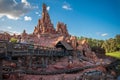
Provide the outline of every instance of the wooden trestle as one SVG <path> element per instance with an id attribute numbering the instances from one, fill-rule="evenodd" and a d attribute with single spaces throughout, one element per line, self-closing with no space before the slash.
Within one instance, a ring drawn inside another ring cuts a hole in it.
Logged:
<path id="1" fill-rule="evenodd" d="M 69 52 L 67 51 L 65 51 L 62 49 L 53 48 L 40 46 L 38 45 L 27 44 L 19 43 L 11 43 L 3 41 L 0 41 L 0 55 L 3 56 L 6 60 L 6 58 L 9 59 L 17 64 L 17 68 L 21 69 L 23 66 L 28 68 L 29 69 L 35 68 L 39 67 L 44 69 L 45 68 L 49 65 L 47 64 L 51 64 L 49 63 L 54 61 L 52 60 L 56 60 L 54 59 L 58 57 L 68 56 L 69 54 Z M 2 74 L 2 66 L 0 66 L 1 71 L 0 72 L 1 72 L 0 75 Z"/>

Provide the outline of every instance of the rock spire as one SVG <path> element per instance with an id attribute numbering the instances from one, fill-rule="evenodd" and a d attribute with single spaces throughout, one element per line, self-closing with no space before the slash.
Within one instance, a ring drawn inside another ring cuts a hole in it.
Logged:
<path id="1" fill-rule="evenodd" d="M 46 8 L 47 8 L 46 4 L 43 4 L 42 7 L 42 18 L 38 20 L 38 25 L 36 26 L 35 27 L 33 34 L 38 34 L 51 33 L 55 33 L 55 30 L 52 23 L 51 22 L 50 17 Z"/>

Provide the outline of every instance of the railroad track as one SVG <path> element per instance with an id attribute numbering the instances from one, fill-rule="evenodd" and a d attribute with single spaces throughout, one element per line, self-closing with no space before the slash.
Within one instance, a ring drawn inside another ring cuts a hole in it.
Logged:
<path id="1" fill-rule="evenodd" d="M 100 66 L 101 65 L 85 66 L 85 67 L 76 67 L 76 68 L 70 68 L 70 69 L 61 69 L 61 70 L 47 71 L 45 69 L 43 69 L 44 71 L 35 71 L 35 70 L 30 70 L 30 69 L 27 69 L 27 70 L 26 69 L 16 70 L 15 69 L 11 71 L 5 71 L 5 72 L 3 71 L 3 74 L 8 74 L 9 73 L 9 74 L 20 73 L 20 74 L 28 74 L 28 75 L 57 75 L 57 74 L 64 74 L 65 73 L 66 74 L 76 73 L 85 70 L 85 69 L 94 68 Z M 107 65 L 108 67 L 112 67 L 110 65 Z M 119 61 L 117 61 L 117 64 Z M 115 61 L 116 62 L 116 61 Z M 115 63 L 116 64 L 116 63 Z"/>
<path id="2" fill-rule="evenodd" d="M 9 72 L 11 71 L 7 72 L 3 72 L 3 74 L 9 74 L 7 73 L 11 74 L 18 73 L 23 74 L 36 75 L 51 75 L 64 74 L 64 73 L 68 74 L 75 73 L 85 70 L 85 69 L 94 68 L 100 65 L 96 65 L 94 66 L 89 66 L 81 67 L 80 69 L 80 67 L 68 69 L 57 70 L 53 71 L 41 71 L 27 70 L 21 70 L 16 72 L 16 71 Z"/>
<path id="3" fill-rule="evenodd" d="M 12 57 L 16 57 L 16 56 L 20 57 L 21 56 L 30 56 L 28 55 L 35 56 L 49 56 L 47 57 L 54 56 L 68 56 L 70 54 L 66 53 L 60 52 L 49 53 L 51 52 L 45 53 L 47 52 L 43 53 L 32 53 L 32 54 L 25 52 L 14 52 L 12 55 Z"/>

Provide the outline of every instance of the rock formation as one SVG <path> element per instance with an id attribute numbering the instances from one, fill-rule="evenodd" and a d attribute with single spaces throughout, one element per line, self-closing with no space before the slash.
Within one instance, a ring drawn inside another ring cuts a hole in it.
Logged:
<path id="1" fill-rule="evenodd" d="M 81 52 L 84 56 L 88 58 L 93 59 L 93 61 L 97 61 L 98 59 L 98 58 L 95 53 L 95 52 L 92 51 L 90 46 L 89 45 L 87 41 L 87 39 L 84 39 L 79 41 L 77 46 L 77 50 L 81 51 Z"/>
<path id="2" fill-rule="evenodd" d="M 58 22 L 56 30 L 57 32 L 58 33 L 65 36 L 69 36 L 69 34 L 67 30 L 66 24 L 59 22 Z"/>
<path id="3" fill-rule="evenodd" d="M 42 18 L 38 20 L 38 25 L 36 26 L 35 27 L 33 34 L 38 35 L 38 34 L 51 33 L 55 33 L 55 30 L 52 23 L 51 22 L 50 17 L 47 11 L 46 6 L 47 5 L 43 4 L 42 9 Z"/>
<path id="4" fill-rule="evenodd" d="M 4 33 L 0 33 L 0 40 L 8 40 L 9 41 L 11 37 L 9 33 L 5 32 Z"/>
<path id="5" fill-rule="evenodd" d="M 70 36 L 68 32 L 66 24 L 62 23 L 63 22 L 58 22 L 57 27 L 56 25 L 56 30 L 54 27 L 52 23 L 51 22 L 50 17 L 46 8 L 46 6 L 47 5 L 43 4 L 42 9 L 42 18 L 38 20 L 38 22 L 37 27 L 36 25 L 33 33 L 34 37 L 35 35 L 34 39 L 33 39 L 35 44 L 38 44 L 44 46 L 51 46 L 51 44 L 54 45 L 59 41 L 68 41 L 66 40 L 70 41 L 70 37 L 68 36 Z"/>
<path id="6" fill-rule="evenodd" d="M 27 38 L 28 34 L 27 35 L 26 30 L 23 30 L 23 32 L 21 36 L 23 37 L 21 38 Z"/>
<path id="7" fill-rule="evenodd" d="M 51 22 L 50 17 L 47 11 L 46 6 L 47 5 L 43 4 L 42 9 L 42 18 L 38 20 L 38 22 L 37 27 L 36 25 L 33 33 L 33 34 L 37 36 L 39 35 L 40 36 L 42 34 L 54 34 L 61 35 L 66 37 L 70 35 L 69 34 L 67 30 L 66 24 L 59 22 L 58 22 L 56 30 L 54 28 L 53 24 Z"/>
<path id="8" fill-rule="evenodd" d="M 71 45 L 74 49 L 75 51 L 77 48 L 77 40 L 76 36 L 72 36 L 70 37 Z"/>

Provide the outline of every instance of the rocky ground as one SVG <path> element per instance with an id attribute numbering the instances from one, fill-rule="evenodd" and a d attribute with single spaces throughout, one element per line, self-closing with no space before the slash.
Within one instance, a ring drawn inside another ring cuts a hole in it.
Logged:
<path id="1" fill-rule="evenodd" d="M 77 73 L 68 74 L 64 74 L 48 75 L 32 75 L 22 74 L 18 74 L 17 76 L 17 73 L 15 77 L 15 75 L 11 75 L 9 79 L 7 80 L 17 80 L 15 79 L 20 80 L 115 80 L 114 78 L 114 74 L 108 74 L 105 68 L 106 67 L 100 66 L 98 66 L 98 67 L 86 69 L 82 71 Z M 79 61 L 79 59 L 73 59 L 72 67 L 78 67 L 91 66 L 100 64 L 105 64 L 110 63 L 110 60 L 106 59 L 102 59 L 102 61 L 100 58 L 100 61 L 96 62 L 88 61 Z M 57 62 L 53 64 L 48 66 L 46 70 L 48 71 L 53 70 L 57 70 L 54 68 L 57 64 L 57 66 L 62 66 L 64 68 L 68 67 L 68 62 L 66 61 L 69 61 L 65 58 L 62 59 Z M 101 60 L 101 63 L 100 62 Z"/>

